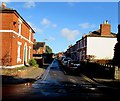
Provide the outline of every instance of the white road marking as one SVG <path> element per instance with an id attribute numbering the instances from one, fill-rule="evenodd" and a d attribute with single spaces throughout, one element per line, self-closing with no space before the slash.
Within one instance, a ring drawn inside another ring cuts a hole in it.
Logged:
<path id="1" fill-rule="evenodd" d="M 73 79 L 70 79 L 71 82 L 75 83 L 77 82 Z"/>

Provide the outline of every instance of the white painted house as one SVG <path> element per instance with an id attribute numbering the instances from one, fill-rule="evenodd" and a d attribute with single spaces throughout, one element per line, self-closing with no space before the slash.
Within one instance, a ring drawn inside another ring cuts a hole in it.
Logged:
<path id="1" fill-rule="evenodd" d="M 87 46 L 86 55 L 89 56 L 93 55 L 94 57 L 94 59 L 112 59 L 114 54 L 114 47 L 117 41 L 117 39 L 116 38 L 108 37 L 87 37 Z"/>
<path id="2" fill-rule="evenodd" d="M 77 53 L 79 53 L 80 60 L 85 60 L 87 58 L 92 58 L 96 60 L 104 59 L 107 60 L 112 59 L 114 54 L 114 49 L 115 45 L 117 42 L 116 34 L 111 32 L 111 25 L 107 23 L 109 22 L 106 21 L 102 24 L 100 24 L 100 29 L 96 31 L 91 32 L 88 34 L 83 36 L 83 38 L 79 41 L 82 42 L 80 46 L 81 46 L 79 50 L 81 50 Z"/>
<path id="3" fill-rule="evenodd" d="M 100 60 L 103 59 L 108 60 L 113 58 L 114 53 L 114 49 L 116 42 L 117 44 L 117 40 L 116 36 L 117 34 L 111 32 L 111 26 L 112 25 L 108 24 L 107 20 L 102 24 L 100 24 L 100 28 L 98 30 L 91 32 L 88 34 L 84 35 L 81 39 L 77 41 L 75 45 L 73 45 L 69 48 L 68 48 L 66 53 L 68 53 L 72 55 L 70 56 L 74 58 L 72 59 L 76 59 L 80 61 L 83 61 L 89 58 L 90 59 Z"/>

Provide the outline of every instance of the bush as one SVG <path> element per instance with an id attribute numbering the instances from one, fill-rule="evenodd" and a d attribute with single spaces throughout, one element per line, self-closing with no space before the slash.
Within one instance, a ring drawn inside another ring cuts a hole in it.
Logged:
<path id="1" fill-rule="evenodd" d="M 28 61 L 28 62 L 30 66 L 36 66 L 37 67 L 38 66 L 36 60 L 33 58 Z"/>

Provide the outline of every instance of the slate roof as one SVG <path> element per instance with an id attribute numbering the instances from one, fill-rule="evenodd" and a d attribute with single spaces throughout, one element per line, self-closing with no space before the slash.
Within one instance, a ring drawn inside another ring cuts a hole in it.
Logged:
<path id="1" fill-rule="evenodd" d="M 98 29 L 98 30 L 90 32 L 87 34 L 85 35 L 92 37 L 111 37 L 116 38 L 116 35 L 118 34 L 114 33 L 111 32 L 109 36 L 101 36 L 100 29 Z"/>
<path id="2" fill-rule="evenodd" d="M 33 49 L 36 50 L 40 49 L 38 48 L 43 48 L 45 46 L 45 42 L 35 42 L 33 45 Z"/>

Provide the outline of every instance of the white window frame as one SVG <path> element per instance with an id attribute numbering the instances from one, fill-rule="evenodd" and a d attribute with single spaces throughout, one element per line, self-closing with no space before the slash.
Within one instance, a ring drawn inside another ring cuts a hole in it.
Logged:
<path id="1" fill-rule="evenodd" d="M 31 41 L 32 30 L 30 28 L 29 33 L 29 40 Z"/>
<path id="2" fill-rule="evenodd" d="M 30 59 L 30 57 L 31 47 L 29 45 L 29 50 L 28 59 Z"/>
<path id="3" fill-rule="evenodd" d="M 21 28 L 22 24 L 22 20 L 20 19 L 18 19 L 18 34 L 21 35 L 21 30 L 22 26 Z"/>
<path id="4" fill-rule="evenodd" d="M 26 41 L 24 45 L 23 57 L 23 62 L 23 64 L 25 60 L 24 59 L 25 58 L 26 58 L 26 63 L 28 59 L 28 47 Z M 25 56 L 24 52 L 25 50 L 25 46 L 26 48 L 26 57 L 24 57 Z"/>
<path id="5" fill-rule="evenodd" d="M 18 41 L 17 44 L 18 42 L 18 48 L 17 59 L 17 63 L 20 62 L 21 62 L 21 57 L 20 59 L 21 55 L 21 47 L 22 43 Z"/>

